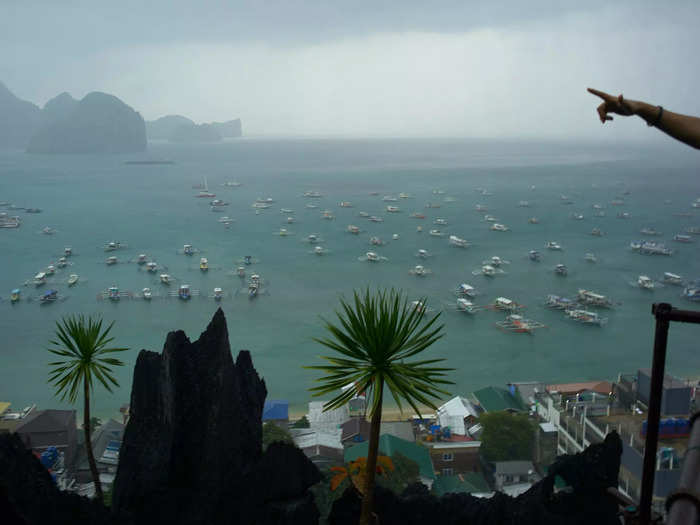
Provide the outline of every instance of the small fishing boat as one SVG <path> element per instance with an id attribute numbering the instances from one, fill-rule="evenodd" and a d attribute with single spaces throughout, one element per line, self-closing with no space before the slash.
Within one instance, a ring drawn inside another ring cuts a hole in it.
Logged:
<path id="1" fill-rule="evenodd" d="M 522 333 L 531 334 L 536 329 L 543 328 L 545 325 L 539 322 L 527 319 L 518 314 L 510 314 L 502 321 L 497 322 L 496 325 L 503 330 L 515 333 Z"/>
<path id="2" fill-rule="evenodd" d="M 524 200 L 520 200 L 518 204 L 518 207 L 530 207 L 530 205 L 529 201 Z"/>
<path id="3" fill-rule="evenodd" d="M 315 246 L 313 252 L 313 254 L 318 255 L 325 255 L 329 253 L 329 250 L 328 250 L 321 246 Z"/>
<path id="4" fill-rule="evenodd" d="M 656 287 L 655 286 L 654 282 L 648 276 L 644 275 L 639 275 L 637 281 L 637 286 L 642 289 L 647 290 L 652 290 Z"/>
<path id="5" fill-rule="evenodd" d="M 421 265 L 416 265 L 413 269 L 409 270 L 409 273 L 414 276 L 423 277 L 432 273 L 431 270 L 428 269 Z"/>
<path id="6" fill-rule="evenodd" d="M 410 303 L 410 308 L 420 313 L 427 313 L 428 309 L 423 301 L 415 300 Z"/>
<path id="7" fill-rule="evenodd" d="M 423 230 L 422 226 L 417 226 L 416 231 L 418 233 L 422 233 L 423 231 Z"/>
<path id="8" fill-rule="evenodd" d="M 207 258 L 202 257 L 201 259 L 200 257 L 199 269 L 203 272 L 205 272 L 209 270 L 208 262 Z"/>
<path id="9" fill-rule="evenodd" d="M 494 223 L 490 228 L 490 230 L 495 231 L 505 232 L 510 231 L 508 227 L 502 224 L 498 223 Z"/>
<path id="10" fill-rule="evenodd" d="M 598 228 L 593 228 L 591 232 L 592 237 L 593 236 L 597 236 L 599 237 L 603 235 L 602 231 Z"/>
<path id="11" fill-rule="evenodd" d="M 266 197 L 268 198 L 257 198 L 255 202 L 257 203 L 269 205 L 275 202 L 271 197 Z"/>
<path id="12" fill-rule="evenodd" d="M 478 212 L 484 212 L 488 211 L 488 207 L 484 205 L 478 204 L 475 206 L 475 210 Z"/>
<path id="13" fill-rule="evenodd" d="M 71 274 L 69 277 L 67 282 L 68 286 L 72 286 L 76 284 L 77 283 L 79 279 L 79 275 L 77 274 Z"/>
<path id="14" fill-rule="evenodd" d="M 57 264 L 56 266 L 59 268 L 65 268 L 68 264 L 66 257 L 63 256 L 58 259 Z"/>
<path id="15" fill-rule="evenodd" d="M 684 243 L 692 243 L 693 241 L 692 237 L 689 235 L 680 234 L 676 234 L 673 238 L 674 241 Z"/>
<path id="16" fill-rule="evenodd" d="M 620 212 L 615 216 L 619 219 L 628 219 L 631 217 L 629 213 L 627 212 Z"/>
<path id="17" fill-rule="evenodd" d="M 486 214 L 488 215 L 484 215 L 484 221 L 489 222 L 496 222 L 499 220 L 494 216 L 490 215 Z"/>
<path id="18" fill-rule="evenodd" d="M 316 191 L 307 191 L 303 193 L 303 197 L 308 198 L 320 198 L 324 196 L 320 193 L 321 192 Z"/>
<path id="19" fill-rule="evenodd" d="M 392 239 L 395 240 L 399 240 L 399 234 L 395 233 L 392 235 Z"/>
<path id="20" fill-rule="evenodd" d="M 594 209 L 599 210 L 603 209 L 603 206 L 599 204 L 593 204 L 592 207 Z"/>
<path id="21" fill-rule="evenodd" d="M 358 216 L 363 218 L 367 218 L 371 215 L 369 213 L 364 211 L 360 211 L 358 214 Z"/>
<path id="22" fill-rule="evenodd" d="M 350 234 L 358 235 L 360 232 L 360 228 L 354 225 L 348 225 L 347 228 L 347 232 L 352 233 Z"/>
<path id="23" fill-rule="evenodd" d="M 587 262 L 596 263 L 597 261 L 597 257 L 595 256 L 596 255 L 590 252 L 585 254 L 584 258 Z"/>
<path id="24" fill-rule="evenodd" d="M 372 262 L 377 262 L 380 260 L 380 256 L 377 253 L 369 251 L 371 252 L 366 252 L 365 256 L 367 261 Z"/>
<path id="25" fill-rule="evenodd" d="M 677 285 L 682 285 L 683 283 L 683 278 L 679 275 L 668 272 L 664 272 L 662 281 L 666 284 Z"/>
<path id="26" fill-rule="evenodd" d="M 553 241 L 549 241 L 545 244 L 545 248 L 551 250 L 558 251 L 562 250 L 562 248 L 557 242 Z"/>
<path id="27" fill-rule="evenodd" d="M 395 202 L 399 200 L 395 197 L 390 195 L 386 195 L 381 199 L 385 202 Z"/>
<path id="28" fill-rule="evenodd" d="M 602 326 L 607 323 L 608 319 L 600 316 L 596 313 L 580 309 L 570 309 L 565 311 L 567 317 L 575 321 L 585 324 L 589 324 L 593 325 Z"/>
<path id="29" fill-rule="evenodd" d="M 215 207 L 224 207 L 229 205 L 229 203 L 224 201 L 220 199 L 216 199 L 210 202 L 210 206 Z"/>
<path id="30" fill-rule="evenodd" d="M 576 305 L 576 302 L 568 298 L 556 295 L 551 294 L 547 296 L 545 302 L 545 306 L 549 308 L 555 309 L 566 310 L 571 308 Z"/>
<path id="31" fill-rule="evenodd" d="M 565 265 L 560 263 L 555 266 L 554 271 L 555 274 L 561 276 L 565 276 L 568 274 L 568 270 L 566 266 Z"/>
<path id="32" fill-rule="evenodd" d="M 280 211 L 280 213 L 285 214 L 289 214 L 287 215 L 293 214 L 296 212 L 292 209 L 285 208 L 281 208 Z"/>
<path id="33" fill-rule="evenodd" d="M 40 302 L 43 304 L 54 302 L 59 299 L 57 290 L 48 290 L 42 294 L 39 298 Z"/>
<path id="34" fill-rule="evenodd" d="M 533 261 L 538 262 L 541 260 L 541 255 L 539 251 L 535 250 L 530 250 L 528 254 L 529 259 Z"/>
<path id="35" fill-rule="evenodd" d="M 468 248 L 470 245 L 468 241 L 459 237 L 454 235 L 450 235 L 449 238 L 449 243 L 454 246 L 461 248 Z"/>
<path id="36" fill-rule="evenodd" d="M 211 212 L 220 213 L 224 211 L 224 208 L 220 206 L 211 206 L 210 209 Z"/>
<path id="37" fill-rule="evenodd" d="M 254 202 L 251 206 L 252 208 L 256 210 L 256 214 L 258 214 L 260 209 L 261 210 L 268 209 L 272 206 L 271 205 L 263 202 Z"/>
<path id="38" fill-rule="evenodd" d="M 696 281 L 689 283 L 684 289 L 682 293 L 682 297 L 691 301 L 695 302 L 700 301 L 700 280 L 696 280 Z"/>
<path id="39" fill-rule="evenodd" d="M 113 242 L 109 242 L 104 245 L 104 251 L 108 252 L 110 251 L 114 251 L 125 247 L 127 246 L 119 242 L 117 242 L 111 241 Z"/>
<path id="40" fill-rule="evenodd" d="M 492 266 L 487 264 L 482 266 L 480 270 L 475 270 L 472 275 L 478 275 L 480 274 L 486 277 L 492 277 L 499 273 L 503 273 L 503 270 L 497 269 Z"/>
<path id="41" fill-rule="evenodd" d="M 411 197 L 410 194 L 402 192 L 400 193 L 399 194 L 399 198 L 402 199 L 407 199 Z"/>
<path id="42" fill-rule="evenodd" d="M 439 203 L 430 203 L 430 202 L 425 205 L 426 210 L 427 209 L 437 209 L 441 208 L 441 204 Z"/>
<path id="43" fill-rule="evenodd" d="M 339 206 L 343 208 L 349 208 L 353 207 L 352 203 L 348 201 L 344 201 L 340 202 Z"/>
<path id="44" fill-rule="evenodd" d="M 318 207 L 318 205 L 309 203 L 305 205 L 305 208 L 310 209 L 317 209 Z"/>
<path id="45" fill-rule="evenodd" d="M 248 297 L 252 299 L 252 298 L 257 297 L 258 293 L 259 293 L 260 285 L 259 279 L 254 279 L 255 275 L 253 275 L 249 283 L 248 288 Z"/>
<path id="46" fill-rule="evenodd" d="M 20 301 L 21 295 L 21 290 L 19 289 L 13 289 L 11 292 L 10 299 L 11 303 L 16 303 L 16 302 Z"/>
<path id="47" fill-rule="evenodd" d="M 387 206 L 386 209 L 387 212 L 391 213 L 395 213 L 400 212 L 400 208 L 396 206 Z"/>
<path id="48" fill-rule="evenodd" d="M 320 238 L 317 234 L 310 234 L 304 238 L 303 241 L 311 244 L 315 244 L 323 241 Z"/>
<path id="49" fill-rule="evenodd" d="M 475 313 L 478 309 L 472 302 L 464 298 L 458 298 L 456 302 L 456 309 L 461 312 L 468 313 L 466 314 L 471 314 Z"/>
<path id="50" fill-rule="evenodd" d="M 137 264 L 142 265 L 146 264 L 148 262 L 147 260 L 148 258 L 146 254 L 139 254 L 136 260 Z"/>
<path id="51" fill-rule="evenodd" d="M 48 227 L 44 227 L 41 231 L 42 234 L 48 235 L 52 235 L 56 233 L 56 230 L 52 228 L 47 226 Z M 19 221 L 15 221 L 18 227 L 19 224 Z"/>
<path id="52" fill-rule="evenodd" d="M 425 219 L 425 215 L 421 213 L 417 212 L 413 212 L 410 216 L 410 217 L 420 219 Z"/>
<path id="53" fill-rule="evenodd" d="M 188 284 L 184 284 L 179 287 L 178 293 L 178 297 L 183 300 L 188 300 L 191 298 L 191 294 L 190 287 Z"/>
<path id="54" fill-rule="evenodd" d="M 539 219 L 536 217 L 531 217 L 528 219 L 528 223 L 531 224 L 539 224 Z"/>
<path id="55" fill-rule="evenodd" d="M 149 288 L 147 287 L 142 289 L 142 298 L 145 300 L 151 300 L 152 298 L 152 290 Z"/>
<path id="56" fill-rule="evenodd" d="M 574 220 L 584 220 L 584 215 L 579 213 L 573 213 L 572 215 L 571 213 L 571 218 Z"/>
<path id="57" fill-rule="evenodd" d="M 239 278 L 244 278 L 246 274 L 245 271 L 245 267 L 241 266 L 238 266 L 236 272 Z"/>
<path id="58" fill-rule="evenodd" d="M 508 298 L 502 297 L 497 297 L 491 307 L 495 309 L 503 311 L 512 312 L 517 311 L 525 307 L 519 304 L 512 300 Z"/>
<path id="59" fill-rule="evenodd" d="M 55 266 L 53 265 L 48 265 L 45 272 L 47 276 L 51 276 L 55 274 Z"/>
<path id="60" fill-rule="evenodd" d="M 110 256 L 105 261 L 107 265 L 112 265 L 117 264 L 118 260 L 119 259 L 115 256 Z"/>
<path id="61" fill-rule="evenodd" d="M 379 223 L 384 221 L 384 219 L 380 217 L 376 216 L 371 216 L 367 218 L 369 219 L 368 220 L 372 222 Z"/>
<path id="62" fill-rule="evenodd" d="M 370 245 L 377 246 L 385 245 L 384 244 L 384 242 L 378 237 L 374 236 L 372 237 L 371 237 L 369 241 Z"/>
<path id="63" fill-rule="evenodd" d="M 163 284 L 168 285 L 172 282 L 173 278 L 168 274 L 164 273 L 159 275 L 160 282 Z"/>
<path id="64" fill-rule="evenodd" d="M 335 219 L 335 216 L 328 210 L 326 210 L 322 212 L 322 214 L 321 218 L 325 220 L 331 220 Z"/>
<path id="65" fill-rule="evenodd" d="M 592 306 L 605 308 L 609 308 L 613 306 L 613 302 L 605 296 L 588 290 L 582 289 L 578 289 L 577 301 L 580 303 Z"/>
<path id="66" fill-rule="evenodd" d="M 685 230 L 686 233 L 688 233 L 696 235 L 700 235 L 700 227 L 687 227 Z"/>
<path id="67" fill-rule="evenodd" d="M 119 301 L 121 297 L 120 289 L 116 286 L 112 286 L 108 288 L 107 292 L 107 296 L 109 300 L 114 301 Z"/>
<path id="68" fill-rule="evenodd" d="M 432 229 L 429 231 L 429 235 L 438 237 L 442 237 L 444 234 L 438 229 Z"/>
<path id="69" fill-rule="evenodd" d="M 224 296 L 222 288 L 218 287 L 215 287 L 213 291 L 213 297 L 215 301 L 220 301 Z"/>
<path id="70" fill-rule="evenodd" d="M 195 254 L 197 250 L 194 249 L 192 245 L 188 244 L 185 244 L 183 247 L 183 254 L 188 255 L 190 256 Z"/>
<path id="71" fill-rule="evenodd" d="M 415 256 L 424 259 L 430 257 L 431 257 L 431 255 L 427 250 L 423 249 L 419 249 L 415 254 Z"/>
<path id="72" fill-rule="evenodd" d="M 227 181 L 223 183 L 222 186 L 227 187 L 239 187 L 243 184 L 242 183 L 235 181 Z"/>
<path id="73" fill-rule="evenodd" d="M 448 221 L 446 219 L 442 218 L 435 218 L 433 222 L 433 224 L 438 225 L 447 225 L 448 223 Z"/>
<path id="74" fill-rule="evenodd" d="M 472 286 L 465 283 L 461 283 L 456 290 L 456 294 L 461 296 L 474 297 L 477 293 L 476 289 Z"/>
<path id="75" fill-rule="evenodd" d="M 494 267 L 497 268 L 503 265 L 510 264 L 510 261 L 509 261 L 502 259 L 498 256 L 492 256 L 489 260 L 481 262 L 483 263 L 481 264 L 490 265 Z"/>
<path id="76" fill-rule="evenodd" d="M 641 235 L 655 236 L 659 236 L 664 235 L 660 232 L 651 227 L 645 227 L 640 230 Z"/>
<path id="77" fill-rule="evenodd" d="M 73 252 L 72 251 L 72 247 L 64 247 L 64 256 L 67 257 L 68 257 L 72 256 Z"/>
<path id="78" fill-rule="evenodd" d="M 37 287 L 45 284 L 46 282 L 46 273 L 44 272 L 39 272 L 34 276 L 33 280 L 33 284 Z"/>
<path id="79" fill-rule="evenodd" d="M 156 262 L 152 261 L 151 261 L 146 264 L 146 268 L 148 272 L 152 273 L 156 273 L 158 270 L 158 266 Z"/>
<path id="80" fill-rule="evenodd" d="M 296 222 L 296 219 L 292 216 L 288 216 L 286 220 L 287 225 L 288 224 L 292 224 Z"/>

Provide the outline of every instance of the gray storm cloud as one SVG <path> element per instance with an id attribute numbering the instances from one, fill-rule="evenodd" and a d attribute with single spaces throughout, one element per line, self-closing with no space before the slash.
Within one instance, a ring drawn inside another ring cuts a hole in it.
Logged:
<path id="1" fill-rule="evenodd" d="M 150 119 L 177 112 L 199 121 L 242 117 L 247 134 L 272 135 L 520 137 L 531 138 L 611 136 L 612 125 L 602 128 L 594 113 L 596 102 L 584 89 L 590 85 L 657 103 L 681 112 L 700 114 L 696 57 L 700 5 L 684 2 L 662 10 L 643 3 L 621 3 L 612 8 L 596 2 L 572 9 L 541 2 L 514 3 L 488 8 L 471 3 L 437 3 L 430 10 L 417 3 L 356 3 L 354 10 L 330 3 L 314 10 L 301 2 L 239 4 L 211 3 L 155 4 L 146 12 L 137 4 L 99 7 L 84 3 L 34 5 L 30 8 L 11 2 L 0 7 L 9 25 L 0 38 L 0 77 L 17 95 L 41 104 L 64 89 L 79 97 L 94 89 L 114 93 Z M 636 124 L 615 121 L 615 136 L 642 140 L 649 132 Z"/>

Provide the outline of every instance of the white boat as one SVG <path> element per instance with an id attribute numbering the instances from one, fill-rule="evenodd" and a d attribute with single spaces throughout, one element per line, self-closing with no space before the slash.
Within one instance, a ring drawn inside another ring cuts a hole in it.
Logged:
<path id="1" fill-rule="evenodd" d="M 651 227 L 645 227 L 640 230 L 641 235 L 658 236 L 664 235 L 660 232 Z"/>
<path id="2" fill-rule="evenodd" d="M 617 218 L 622 219 L 628 219 L 630 218 L 630 214 L 627 212 L 619 212 L 616 216 Z"/>
<path id="3" fill-rule="evenodd" d="M 378 237 L 374 236 L 370 238 L 369 242 L 371 245 L 378 246 L 384 245 L 384 242 Z"/>
<path id="4" fill-rule="evenodd" d="M 321 246 L 315 246 L 313 252 L 316 255 L 325 255 L 329 253 L 329 251 L 323 247 Z"/>
<path id="5" fill-rule="evenodd" d="M 113 251 L 126 247 L 126 246 L 119 242 L 117 242 L 111 241 L 113 242 L 109 242 L 104 245 L 104 251 Z"/>
<path id="6" fill-rule="evenodd" d="M 399 240 L 399 234 L 394 233 L 392 236 L 392 239 L 395 240 Z"/>
<path id="7" fill-rule="evenodd" d="M 499 220 L 494 216 L 490 215 L 486 214 L 488 215 L 484 215 L 484 221 L 489 222 L 496 222 Z"/>
<path id="8" fill-rule="evenodd" d="M 554 273 L 561 276 L 565 276 L 568 274 L 568 270 L 566 266 L 560 263 L 556 265 L 554 269 Z"/>
<path id="9" fill-rule="evenodd" d="M 396 202 L 398 199 L 396 197 L 389 195 L 385 196 L 381 199 L 385 202 Z"/>
<path id="10" fill-rule="evenodd" d="M 533 261 L 538 262 L 541 260 L 541 255 L 539 251 L 535 250 L 530 250 L 528 254 L 529 259 Z"/>
<path id="11" fill-rule="evenodd" d="M 545 248 L 550 249 L 548 250 L 553 250 L 557 251 L 562 250 L 562 248 L 557 242 L 553 241 L 549 241 L 545 244 Z"/>
<path id="12" fill-rule="evenodd" d="M 488 211 L 488 207 L 484 205 L 478 204 L 475 206 L 475 210 L 478 212 L 484 212 Z"/>
<path id="13" fill-rule="evenodd" d="M 387 206 L 386 209 L 387 212 L 394 213 L 400 212 L 400 208 L 396 206 Z"/>
<path id="14" fill-rule="evenodd" d="M 203 184 L 197 186 L 202 189 L 201 190 L 195 197 L 200 198 L 215 198 L 216 196 L 215 194 L 209 191 L 206 176 L 203 180 Z"/>
<path id="15" fill-rule="evenodd" d="M 527 319 L 518 314 L 510 314 L 502 321 L 496 322 L 496 325 L 503 330 L 516 333 L 522 333 L 531 334 L 536 329 L 543 328 L 545 325 L 537 321 Z"/>
<path id="16" fill-rule="evenodd" d="M 222 186 L 227 187 L 240 187 L 242 184 L 240 182 L 234 181 L 227 181 L 223 183 Z"/>
<path id="17" fill-rule="evenodd" d="M 63 256 L 59 258 L 56 265 L 59 268 L 65 268 L 68 264 L 66 257 L 63 257 Z"/>
<path id="18" fill-rule="evenodd" d="M 213 291 L 213 297 L 215 301 L 219 301 L 224 298 L 222 297 L 224 296 L 222 288 L 218 287 L 215 287 Z"/>
<path id="19" fill-rule="evenodd" d="M 410 308 L 419 312 L 420 313 L 424 313 L 428 312 L 428 310 L 424 302 L 416 300 L 415 300 L 410 303 Z"/>
<path id="20" fill-rule="evenodd" d="M 683 283 L 683 278 L 679 275 L 668 272 L 664 272 L 663 277 L 663 282 L 666 284 L 678 285 L 682 285 Z"/>
<path id="21" fill-rule="evenodd" d="M 275 232 L 275 235 L 282 237 L 293 235 L 293 233 L 289 231 L 285 228 L 280 228 L 278 232 Z"/>
<path id="22" fill-rule="evenodd" d="M 492 305 L 493 308 L 504 311 L 511 312 L 519 310 L 523 308 L 523 306 L 508 298 L 502 297 L 497 297 Z"/>
<path id="23" fill-rule="evenodd" d="M 487 264 L 482 266 L 480 273 L 484 276 L 488 277 L 492 277 L 496 275 L 497 271 L 497 269 L 492 266 Z"/>
<path id="24" fill-rule="evenodd" d="M 335 217 L 330 210 L 326 210 L 322 212 L 321 218 L 327 220 L 333 220 Z"/>
<path id="25" fill-rule="evenodd" d="M 457 310 L 465 313 L 472 314 L 476 312 L 477 308 L 472 302 L 466 299 L 462 298 L 458 298 L 456 302 L 456 306 Z"/>
<path id="26" fill-rule="evenodd" d="M 556 295 L 551 294 L 546 297 L 545 304 L 548 308 L 563 310 L 567 310 L 575 306 L 576 302 L 568 298 Z"/>
<path id="27" fill-rule="evenodd" d="M 432 273 L 431 270 L 428 269 L 421 265 L 420 265 L 413 266 L 415 267 L 408 272 L 412 275 L 413 275 L 421 277 L 428 275 Z"/>
<path id="28" fill-rule="evenodd" d="M 194 252 L 195 254 L 197 250 L 194 249 L 192 245 L 188 244 L 185 244 L 183 247 L 183 253 L 186 255 L 194 255 Z"/>
<path id="29" fill-rule="evenodd" d="M 214 200 L 210 202 L 210 206 L 214 207 L 215 208 L 220 207 L 224 207 L 229 205 L 229 203 L 224 201 L 220 199 L 214 199 Z"/>
<path id="30" fill-rule="evenodd" d="M 309 235 L 305 237 L 303 241 L 311 244 L 315 244 L 323 241 L 322 240 L 317 234 L 309 234 Z"/>
<path id="31" fill-rule="evenodd" d="M 208 263 L 208 259 L 203 257 L 200 259 L 199 269 L 203 272 L 209 271 L 208 270 L 209 268 Z"/>
<path id="32" fill-rule="evenodd" d="M 637 281 L 637 286 L 643 289 L 648 290 L 653 290 L 655 287 L 653 280 L 651 280 L 648 276 L 644 275 L 639 275 Z"/>
<path id="33" fill-rule="evenodd" d="M 428 232 L 431 236 L 442 237 L 444 234 L 438 229 L 432 229 Z"/>
<path id="34" fill-rule="evenodd" d="M 573 220 L 584 220 L 584 218 L 583 214 L 577 213 L 574 213 L 570 215 Z"/>
<path id="35" fill-rule="evenodd" d="M 324 196 L 320 193 L 321 192 L 316 191 L 307 191 L 303 193 L 303 197 L 308 198 L 320 198 Z"/>
<path id="36" fill-rule="evenodd" d="M 368 219 L 369 221 L 379 223 L 379 222 L 383 222 L 384 220 L 383 218 L 376 216 L 372 216 L 368 217 Z"/>
<path id="37" fill-rule="evenodd" d="M 147 255 L 145 254 L 139 254 L 136 260 L 137 264 L 142 265 L 146 264 L 148 261 Z"/>
<path id="38" fill-rule="evenodd" d="M 223 216 L 217 219 L 217 222 L 225 224 L 230 224 L 235 221 L 234 220 L 227 216 Z"/>
<path id="39" fill-rule="evenodd" d="M 345 208 L 349 208 L 353 207 L 352 203 L 348 201 L 344 201 L 340 202 L 339 206 Z"/>
<path id="40" fill-rule="evenodd" d="M 462 248 L 468 248 L 470 245 L 468 241 L 459 237 L 454 235 L 450 235 L 449 238 L 449 243 L 454 246 Z"/>
<path id="41" fill-rule="evenodd" d="M 287 215 L 293 214 L 296 212 L 292 209 L 285 208 L 281 208 L 280 211 L 280 213 L 285 214 L 289 214 Z"/>
<path id="42" fill-rule="evenodd" d="M 501 266 L 506 264 L 510 264 L 510 261 L 504 260 L 497 256 L 493 256 L 488 260 L 481 263 L 485 265 L 490 265 L 497 268 Z"/>
<path id="43" fill-rule="evenodd" d="M 55 274 L 55 269 L 54 265 L 48 265 L 45 272 L 48 275 L 46 276 L 51 276 Z"/>
<path id="44" fill-rule="evenodd" d="M 251 205 L 252 209 L 253 208 L 257 211 L 264 209 L 268 209 L 272 206 L 269 204 L 260 202 L 256 202 Z"/>
<path id="45" fill-rule="evenodd" d="M 64 255 L 65 257 L 69 257 L 72 256 L 72 247 L 64 247 Z"/>
<path id="46" fill-rule="evenodd" d="M 680 234 L 676 234 L 673 238 L 674 241 L 684 243 L 692 243 L 693 241 L 692 237 L 689 235 Z"/>
<path id="47" fill-rule="evenodd" d="M 152 298 L 152 290 L 149 288 L 147 287 L 142 289 L 142 298 L 145 300 L 151 300 Z"/>
<path id="48" fill-rule="evenodd" d="M 79 278 L 80 277 L 76 274 L 71 274 L 68 279 L 67 284 L 68 282 L 68 286 L 72 286 L 76 284 L 78 282 Z"/>
<path id="49" fill-rule="evenodd" d="M 507 232 L 509 229 L 508 227 L 502 224 L 498 223 L 495 223 L 489 228 L 493 231 Z"/>
<path id="50" fill-rule="evenodd" d="M 347 227 L 347 231 L 352 234 L 357 235 L 360 233 L 360 228 L 354 225 L 348 225 Z"/>
<path id="51" fill-rule="evenodd" d="M 529 201 L 524 200 L 520 200 L 518 204 L 519 207 L 530 207 L 530 205 Z"/>
<path id="52" fill-rule="evenodd" d="M 427 209 L 437 209 L 441 208 L 441 204 L 439 203 L 430 203 L 430 202 L 425 205 L 426 210 Z"/>
<path id="53" fill-rule="evenodd" d="M 422 233 L 423 229 L 422 226 L 418 226 L 416 229 L 417 234 L 418 233 Z"/>
<path id="54" fill-rule="evenodd" d="M 268 197 L 266 198 L 260 198 L 256 199 L 255 203 L 267 204 L 271 204 L 275 202 L 272 198 Z"/>
<path id="55" fill-rule="evenodd" d="M 631 249 L 645 255 L 664 255 L 668 256 L 672 255 L 673 251 L 667 248 L 663 244 L 650 241 L 630 241 L 630 247 Z"/>
<path id="56" fill-rule="evenodd" d="M 599 237 L 603 235 L 602 231 L 598 228 L 593 228 L 591 232 L 592 237 L 593 236 L 597 236 Z"/>
<path id="57" fill-rule="evenodd" d="M 246 274 L 245 271 L 245 267 L 243 266 L 238 266 L 236 270 L 236 274 L 241 278 L 244 278 Z"/>
<path id="58" fill-rule="evenodd" d="M 41 231 L 42 234 L 48 235 L 52 235 L 56 233 L 56 230 L 52 228 L 47 226 L 48 227 L 44 227 Z M 6 227 L 12 227 L 11 224 L 13 224 L 8 222 L 3 226 Z M 14 221 L 15 227 L 19 226 L 19 221 Z"/>
<path id="59" fill-rule="evenodd" d="M 399 193 L 399 198 L 403 199 L 407 199 L 411 197 L 410 194 L 402 192 L 403 193 Z"/>
<path id="60" fill-rule="evenodd" d="M 681 296 L 686 299 L 695 302 L 700 301 L 700 280 L 696 280 L 687 284 L 683 290 Z"/>
<path id="61" fill-rule="evenodd" d="M 579 289 L 578 292 L 577 299 L 580 303 L 592 306 L 607 308 L 613 307 L 612 301 L 605 296 L 600 294 L 595 293 L 591 291 L 583 289 Z"/>
<path id="62" fill-rule="evenodd" d="M 44 272 L 39 272 L 34 276 L 33 280 L 33 284 L 38 287 L 39 286 L 44 285 L 46 282 L 46 273 Z"/>
<path id="63" fill-rule="evenodd" d="M 292 216 L 288 216 L 286 220 L 287 225 L 288 224 L 291 224 L 296 222 L 296 219 Z"/>
<path id="64" fill-rule="evenodd" d="M 380 258 L 378 254 L 370 251 L 366 253 L 366 260 L 370 262 L 376 262 L 380 260 Z"/>
<path id="65" fill-rule="evenodd" d="M 602 326 L 607 323 L 608 319 L 600 316 L 596 313 L 580 309 L 570 309 L 565 311 L 567 317 L 578 322 L 585 324 L 590 324 L 595 325 Z"/>
<path id="66" fill-rule="evenodd" d="M 154 261 L 150 261 L 146 264 L 146 268 L 148 272 L 152 273 L 156 273 L 158 270 L 158 264 Z"/>
<path id="67" fill-rule="evenodd" d="M 113 265 L 117 263 L 118 262 L 118 258 L 115 256 L 110 256 L 105 261 L 107 265 Z"/>
<path id="68" fill-rule="evenodd" d="M 474 297 L 477 293 L 476 289 L 472 286 L 466 283 L 462 283 L 457 287 L 456 293 L 461 296 Z"/>
<path id="69" fill-rule="evenodd" d="M 171 276 L 168 274 L 167 274 L 164 273 L 159 275 L 160 282 L 164 284 L 169 285 L 172 281 L 173 280 Z"/>
<path id="70" fill-rule="evenodd" d="M 592 253 L 586 253 L 584 259 L 589 262 L 596 263 L 597 261 L 597 257 Z"/>
<path id="71" fill-rule="evenodd" d="M 536 217 L 531 217 L 528 219 L 528 223 L 531 224 L 539 224 L 539 219 Z"/>
<path id="72" fill-rule="evenodd" d="M 318 205 L 308 203 L 310 204 L 306 204 L 305 207 L 307 209 L 317 209 L 318 207 Z"/>
<path id="73" fill-rule="evenodd" d="M 433 222 L 433 224 L 440 225 L 447 225 L 448 223 L 448 221 L 446 219 L 442 218 L 435 218 Z"/>
<path id="74" fill-rule="evenodd" d="M 359 217 L 366 218 L 367 218 L 371 215 L 369 213 L 364 211 L 361 211 L 358 213 Z"/>
<path id="75" fill-rule="evenodd" d="M 423 219 L 425 219 L 425 215 L 422 213 L 418 212 L 414 212 L 410 214 L 411 219 L 412 218 Z"/>
<path id="76" fill-rule="evenodd" d="M 419 257 L 424 259 L 430 257 L 431 255 L 427 250 L 423 249 L 419 249 L 415 254 L 415 256 Z"/>

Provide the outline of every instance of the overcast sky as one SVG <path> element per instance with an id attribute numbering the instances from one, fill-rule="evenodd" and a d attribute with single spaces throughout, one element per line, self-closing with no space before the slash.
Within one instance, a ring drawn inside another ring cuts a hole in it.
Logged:
<path id="1" fill-rule="evenodd" d="M 0 0 L 0 79 L 18 96 L 41 105 L 63 90 L 78 98 L 93 90 L 111 92 L 142 113 L 147 120 L 178 112 L 200 122 L 241 117 L 246 135 L 449 136 L 548 138 L 647 138 L 652 132 L 631 119 L 602 127 L 595 117 L 596 100 L 584 90 L 591 86 L 655 103 L 673 110 L 700 115 L 699 83 L 700 1 L 507 1 L 321 0 L 317 2 L 295 0 L 235 2 L 194 0 L 62 1 Z"/>

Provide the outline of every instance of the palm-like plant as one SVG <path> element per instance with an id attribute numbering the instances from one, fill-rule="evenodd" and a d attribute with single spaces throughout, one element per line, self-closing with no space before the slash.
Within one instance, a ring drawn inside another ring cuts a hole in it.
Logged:
<path id="1" fill-rule="evenodd" d="M 400 410 L 403 399 L 420 415 L 420 405 L 436 408 L 431 398 L 450 394 L 439 386 L 453 383 L 443 378 L 450 369 L 435 366 L 441 359 L 405 361 L 415 356 L 443 337 L 443 325 L 437 325 L 439 313 L 425 322 L 425 300 L 410 304 L 397 290 L 381 291 L 372 295 L 368 289 L 361 295 L 355 292 L 352 304 L 341 298 L 342 313 L 336 310 L 339 326 L 322 319 L 331 337 L 313 339 L 341 355 L 321 357 L 330 364 L 306 367 L 327 373 L 317 381 L 322 384 L 310 389 L 315 397 L 341 391 L 324 406 L 324 410 L 330 410 L 344 405 L 356 395 L 364 393 L 369 402 L 371 425 L 360 525 L 369 525 L 372 512 L 384 387 L 386 386 Z"/>
<path id="2" fill-rule="evenodd" d="M 128 350 L 125 348 L 107 347 L 115 339 L 109 335 L 114 323 L 112 323 L 103 330 L 101 318 L 86 318 L 82 315 L 65 317 L 56 323 L 55 340 L 50 341 L 51 347 L 47 350 L 63 359 L 50 363 L 49 381 L 56 389 L 56 394 L 74 405 L 82 387 L 84 399 L 84 427 L 86 451 L 91 472 L 94 481 L 97 499 L 103 501 L 103 493 L 91 444 L 90 395 L 96 378 L 111 394 L 113 386 L 119 386 L 113 375 L 111 367 L 121 366 L 125 363 L 107 354 Z"/>

